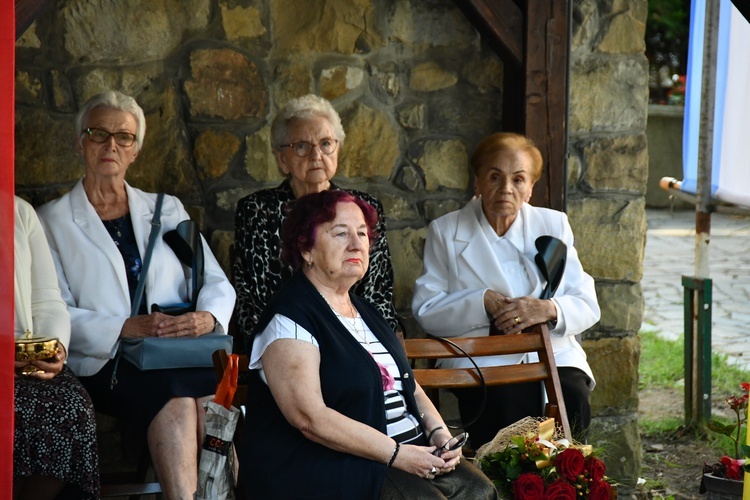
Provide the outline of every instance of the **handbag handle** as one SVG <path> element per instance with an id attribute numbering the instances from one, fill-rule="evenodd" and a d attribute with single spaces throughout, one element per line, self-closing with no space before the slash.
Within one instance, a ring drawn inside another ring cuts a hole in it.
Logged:
<path id="1" fill-rule="evenodd" d="M 155 241 L 158 235 L 158 230 L 161 225 L 160 221 L 162 204 L 164 197 L 164 193 L 159 193 L 157 196 L 156 204 L 151 223 L 151 229 L 145 255 L 143 260 L 143 264 L 140 272 L 136 289 L 131 307 L 131 317 L 137 316 L 139 310 L 145 285 L 145 277 L 149 267 Z"/>
<path id="2" fill-rule="evenodd" d="M 161 209 L 164 197 L 164 193 L 158 193 L 155 208 L 151 223 L 151 228 L 145 256 L 144 255 L 143 264 L 139 276 L 131 308 L 131 317 L 137 316 L 139 310 L 145 285 L 145 277 L 149 267 L 155 241 L 159 231 L 158 230 L 160 226 Z M 117 383 L 117 372 L 122 353 L 123 342 L 121 341 L 118 347 L 110 383 L 110 390 L 112 390 Z"/>
<path id="3" fill-rule="evenodd" d="M 442 337 L 430 336 L 431 339 L 438 340 L 449 345 L 463 354 L 463 355 L 473 366 L 480 380 L 480 385 L 482 389 L 482 399 L 475 416 L 472 417 L 468 422 L 454 421 L 451 422 L 445 421 L 447 427 L 451 429 L 464 429 L 476 423 L 483 414 L 487 400 L 487 387 L 485 379 L 480 368 L 472 356 L 468 352 L 452 341 Z"/>

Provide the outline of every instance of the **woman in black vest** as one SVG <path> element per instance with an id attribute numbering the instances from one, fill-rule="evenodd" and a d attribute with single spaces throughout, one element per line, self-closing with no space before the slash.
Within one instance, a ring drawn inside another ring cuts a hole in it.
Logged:
<path id="1" fill-rule="evenodd" d="M 249 341 L 251 376 L 247 428 L 257 432 L 246 432 L 241 454 L 241 472 L 251 498 L 498 498 L 492 483 L 475 467 L 462 460 L 460 445 L 414 378 L 400 343 L 386 321 L 371 304 L 350 293 L 350 288 L 366 273 L 377 214 L 370 205 L 340 190 L 328 190 L 298 198 L 284 225 L 282 258 L 297 271 L 270 303 Z"/>

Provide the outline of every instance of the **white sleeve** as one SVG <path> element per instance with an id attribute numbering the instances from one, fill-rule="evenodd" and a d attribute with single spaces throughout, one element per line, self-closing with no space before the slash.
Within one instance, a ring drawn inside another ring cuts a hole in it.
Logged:
<path id="1" fill-rule="evenodd" d="M 287 317 L 280 314 L 276 314 L 261 333 L 254 338 L 252 349 L 250 354 L 249 369 L 260 369 L 262 376 L 265 382 L 265 377 L 262 370 L 262 364 L 261 359 L 266 349 L 275 341 L 279 339 L 294 339 L 310 343 L 319 348 L 317 340 L 305 329 Z"/>

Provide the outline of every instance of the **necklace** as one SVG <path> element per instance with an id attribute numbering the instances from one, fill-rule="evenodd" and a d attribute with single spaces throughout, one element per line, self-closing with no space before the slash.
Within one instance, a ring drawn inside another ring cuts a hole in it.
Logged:
<path id="1" fill-rule="evenodd" d="M 109 225 L 116 233 L 117 237 L 122 237 L 121 229 L 121 225 L 113 220 L 108 220 L 110 221 L 105 221 L 105 224 Z"/>
<path id="2" fill-rule="evenodd" d="M 326 297 L 321 294 L 324 300 L 329 306 L 334 314 L 342 323 L 346 328 L 365 344 L 369 345 L 371 341 L 367 338 L 367 334 L 362 317 L 350 301 L 349 302 L 349 306 L 354 314 L 354 318 L 350 318 L 340 314 L 338 310 L 331 305 L 326 298 Z M 357 323 L 359 319 L 359 329 Z"/>

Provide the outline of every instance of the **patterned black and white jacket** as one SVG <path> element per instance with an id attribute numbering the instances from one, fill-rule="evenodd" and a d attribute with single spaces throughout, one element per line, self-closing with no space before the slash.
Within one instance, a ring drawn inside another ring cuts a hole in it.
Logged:
<path id="1" fill-rule="evenodd" d="M 234 282 L 237 293 L 237 319 L 243 342 L 256 326 L 265 307 L 293 273 L 293 269 L 281 261 L 281 228 L 286 216 L 287 205 L 296 199 L 288 179 L 277 187 L 258 191 L 238 201 L 235 217 Z M 395 330 L 398 326 L 397 315 L 393 302 L 393 272 L 386 234 L 385 214 L 381 202 L 369 194 L 355 190 L 345 190 L 353 195 L 371 204 L 378 213 L 377 238 L 371 247 L 369 268 L 362 280 L 356 284 L 352 292 L 372 303 Z M 339 189 L 332 181 L 330 189 Z"/>

